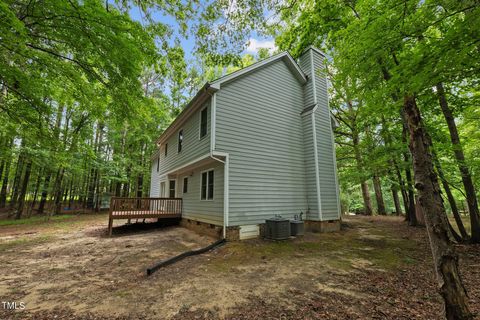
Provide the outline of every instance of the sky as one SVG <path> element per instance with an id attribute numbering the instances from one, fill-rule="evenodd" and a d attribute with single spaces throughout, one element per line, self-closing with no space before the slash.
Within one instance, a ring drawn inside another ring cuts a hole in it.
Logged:
<path id="1" fill-rule="evenodd" d="M 157 12 L 152 15 L 155 20 L 166 24 L 172 27 L 175 36 L 171 38 L 171 44 L 173 45 L 176 37 L 179 40 L 181 45 L 184 50 L 187 61 L 195 60 L 195 39 L 192 37 L 186 38 L 180 34 L 179 27 L 174 18 L 168 15 L 164 15 L 159 12 Z M 252 33 L 248 41 L 248 47 L 246 43 L 246 48 L 243 53 L 248 53 L 253 55 L 257 55 L 259 48 L 267 48 L 273 52 L 276 48 L 273 38 L 267 38 L 261 37 L 255 33 Z M 132 19 L 142 22 L 142 14 L 139 9 L 135 7 L 131 9 L 129 13 Z M 190 23 L 189 27 L 192 25 Z"/>

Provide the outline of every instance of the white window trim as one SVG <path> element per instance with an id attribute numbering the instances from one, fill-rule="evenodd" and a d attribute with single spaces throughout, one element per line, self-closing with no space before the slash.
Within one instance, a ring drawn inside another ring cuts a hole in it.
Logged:
<path id="1" fill-rule="evenodd" d="M 170 198 L 170 183 L 171 181 L 175 181 L 175 191 L 174 198 L 177 198 L 178 196 L 177 191 L 178 193 L 178 183 L 177 179 L 168 179 L 168 184 L 166 190 L 167 194 L 165 196 L 166 198 Z"/>
<path id="2" fill-rule="evenodd" d="M 199 140 L 202 140 L 208 136 L 208 105 L 206 105 L 200 110 L 199 117 L 199 129 L 198 134 Z M 202 113 L 206 108 L 207 110 L 207 128 L 206 133 L 202 138 L 201 133 L 201 129 L 202 117 Z"/>
<path id="3" fill-rule="evenodd" d="M 166 198 L 166 188 L 167 190 L 166 183 L 167 185 L 166 180 L 161 180 L 160 183 L 160 188 L 159 195 L 160 193 L 160 198 Z M 162 188 L 162 183 L 163 185 L 163 191 Z"/>
<path id="4" fill-rule="evenodd" d="M 214 201 L 215 199 L 215 191 L 213 197 L 210 199 L 208 199 L 208 181 L 209 183 L 208 173 L 209 171 L 213 171 L 214 173 L 214 182 L 215 180 L 215 172 L 214 168 L 210 168 L 200 172 L 200 191 L 199 195 L 200 201 Z M 207 173 L 207 182 L 206 187 L 207 185 L 206 195 L 206 199 L 202 199 L 202 176 L 206 171 Z M 215 181 L 214 183 L 214 189 L 215 187 Z"/>

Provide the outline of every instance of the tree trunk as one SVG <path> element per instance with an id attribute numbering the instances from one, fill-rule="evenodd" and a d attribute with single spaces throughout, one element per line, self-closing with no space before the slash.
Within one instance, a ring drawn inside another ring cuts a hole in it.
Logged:
<path id="1" fill-rule="evenodd" d="M 386 211 L 382 192 L 380 179 L 376 172 L 373 176 L 373 182 L 376 199 L 377 205 L 377 211 L 379 215 L 386 215 Z"/>
<path id="2" fill-rule="evenodd" d="M 61 207 L 63 194 L 62 189 L 62 185 L 64 173 L 64 168 L 62 167 L 58 170 L 57 175 L 55 180 L 54 189 L 54 214 L 58 215 L 59 214 L 61 213 Z"/>
<path id="3" fill-rule="evenodd" d="M 406 219 L 409 223 L 410 226 L 415 226 L 418 224 L 416 216 L 415 197 L 413 187 L 413 178 L 409 167 L 410 165 L 410 158 L 408 152 L 404 152 L 403 157 L 406 164 L 405 169 L 406 182 L 408 193 L 408 198 L 409 202 L 408 204 L 408 208 L 406 208 Z M 407 141 L 408 130 L 409 130 L 406 119 L 406 115 L 402 112 L 403 125 L 402 136 L 402 140 L 406 145 Z"/>
<path id="4" fill-rule="evenodd" d="M 137 197 L 141 198 L 143 194 L 143 175 L 141 174 L 139 174 L 137 178 Z"/>
<path id="5" fill-rule="evenodd" d="M 363 201 L 364 205 L 364 215 L 372 215 L 373 210 L 372 208 L 371 199 L 369 191 L 368 185 L 364 177 L 362 175 L 360 183 L 362 194 Z M 363 165 L 361 154 L 359 148 L 359 138 L 357 133 L 353 131 L 352 135 L 352 139 L 354 151 L 357 167 L 359 173 L 363 173 L 363 168 L 362 163 Z"/>
<path id="6" fill-rule="evenodd" d="M 45 178 L 40 201 L 38 210 L 38 214 L 43 214 L 46 201 L 47 201 L 47 197 L 50 183 L 51 175 L 52 174 L 48 173 L 47 174 Z"/>
<path id="7" fill-rule="evenodd" d="M 475 189 L 469 169 L 466 163 L 464 154 L 460 139 L 452 112 L 449 107 L 445 94 L 445 91 L 442 83 L 438 83 L 436 87 L 440 106 L 441 106 L 442 112 L 447 123 L 456 161 L 462 176 L 462 180 L 465 190 L 469 212 L 471 225 L 471 241 L 474 243 L 480 243 L 480 217 L 477 199 Z"/>
<path id="8" fill-rule="evenodd" d="M 16 213 L 15 219 L 20 219 L 22 215 L 25 205 L 25 197 L 30 177 L 32 162 L 28 161 L 26 165 L 25 173 L 18 198 L 18 205 Z"/>
<path id="9" fill-rule="evenodd" d="M 5 171 L 3 179 L 2 186 L 0 190 L 0 208 L 5 208 L 6 204 L 7 189 L 9 180 L 10 169 L 11 165 L 10 160 L 11 162 L 11 160 L 10 156 L 6 162 L 6 164 Z"/>
<path id="10" fill-rule="evenodd" d="M 87 201 L 86 199 L 87 205 L 87 209 L 94 209 L 95 203 L 94 205 L 95 199 L 95 189 L 97 181 L 98 170 L 96 169 L 91 169 L 90 182 L 89 180 L 87 195 Z"/>
<path id="11" fill-rule="evenodd" d="M 435 166 L 439 177 L 442 183 L 443 188 L 447 197 L 449 203 L 455 220 L 459 230 L 462 240 L 468 240 L 468 234 L 461 219 L 455 199 L 452 193 L 449 185 L 445 177 L 439 160 L 434 151 L 432 151 L 432 155 Z"/>
<path id="12" fill-rule="evenodd" d="M 5 166 L 6 162 L 7 161 L 3 160 L 0 163 L 0 182 L 3 176 Z"/>
<path id="13" fill-rule="evenodd" d="M 130 192 L 130 178 L 131 170 L 130 166 L 128 167 L 127 168 L 126 173 L 127 177 L 127 181 L 123 184 L 123 197 L 128 197 Z"/>
<path id="14" fill-rule="evenodd" d="M 95 212 L 99 212 L 100 208 L 101 200 L 101 198 L 100 179 L 100 174 L 99 172 L 96 184 L 95 193 L 96 191 Z"/>
<path id="15" fill-rule="evenodd" d="M 394 203 L 397 217 L 398 216 L 402 214 L 402 212 L 401 207 L 398 195 L 398 191 L 396 186 L 392 185 L 391 189 L 392 195 L 392 196 Z"/>
<path id="16" fill-rule="evenodd" d="M 419 201 L 423 209 L 427 230 L 429 237 L 440 293 L 445 303 L 445 315 L 448 320 L 461 319 L 472 319 L 468 304 L 467 295 L 458 270 L 458 257 L 449 239 L 448 223 L 440 192 L 437 176 L 434 171 L 430 150 L 430 144 L 423 126 L 419 110 L 414 96 L 405 96 L 403 107 L 410 135 L 410 148 L 413 159 L 413 165 L 415 177 L 415 186 L 419 194 Z"/>
<path id="17" fill-rule="evenodd" d="M 10 202 L 10 206 L 11 208 L 15 208 L 17 203 L 18 195 L 20 187 L 21 179 L 23 172 L 23 167 L 24 163 L 23 158 L 24 158 L 23 151 L 20 151 L 18 158 L 17 163 L 12 189 Z M 23 148 L 23 141 L 22 144 L 21 148 Z"/>
<path id="18" fill-rule="evenodd" d="M 115 197 L 120 197 L 121 193 L 121 186 L 122 186 L 121 182 L 117 181 L 115 184 Z"/>
<path id="19" fill-rule="evenodd" d="M 73 197 L 74 183 L 74 177 L 73 175 L 70 181 L 70 186 L 68 192 L 68 206 L 71 210 Z"/>
<path id="20" fill-rule="evenodd" d="M 39 189 L 41 184 L 42 170 L 39 170 L 36 183 L 35 184 L 35 188 L 33 197 L 31 205 L 29 206 L 28 213 L 28 217 L 30 217 L 34 209 L 36 203 L 38 192 Z"/>
<path id="21" fill-rule="evenodd" d="M 394 167 L 401 193 L 406 215 L 408 215 L 408 211 L 409 201 L 407 191 L 405 187 L 405 183 L 402 176 L 400 169 L 395 159 L 391 159 Z"/>

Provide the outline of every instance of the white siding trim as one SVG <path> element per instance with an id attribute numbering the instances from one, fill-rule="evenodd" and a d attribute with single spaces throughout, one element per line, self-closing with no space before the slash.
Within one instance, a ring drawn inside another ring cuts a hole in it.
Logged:
<path id="1" fill-rule="evenodd" d="M 336 190 L 337 206 L 337 210 L 338 218 L 340 218 L 341 214 L 341 208 L 340 199 L 339 188 L 338 175 L 336 157 L 336 152 L 334 136 L 334 128 L 332 127 L 332 123 L 330 120 L 331 126 L 331 133 L 332 149 L 332 153 L 334 168 L 334 174 Z M 329 103 L 329 99 L 327 94 L 327 106 L 330 111 Z M 336 120 L 333 115 L 334 114 L 330 114 L 335 120 L 336 122 Z"/>
<path id="2" fill-rule="evenodd" d="M 229 155 L 227 154 L 225 158 L 224 175 L 224 237 L 226 237 L 226 229 L 229 225 Z"/>
<path id="3" fill-rule="evenodd" d="M 315 118 L 315 114 L 313 111 L 312 116 L 312 130 L 313 136 L 314 150 L 315 172 L 316 185 L 317 193 L 318 208 L 320 219 L 320 221 L 323 221 L 323 214 L 321 204 L 320 182 L 319 171 L 319 167 L 317 139 L 316 131 Z"/>
<path id="4" fill-rule="evenodd" d="M 318 149 L 317 140 L 316 126 L 315 115 L 315 111 L 311 113 L 312 115 L 312 128 L 314 148 L 315 173 L 316 177 L 315 178 L 316 182 L 318 209 L 319 215 L 321 222 L 323 219 L 323 215 L 321 203 L 321 199 L 319 169 Z M 313 50 L 310 50 L 311 75 L 313 91 L 314 101 L 316 105 L 315 110 L 318 106 L 316 87 L 316 83 L 315 78 L 316 78 L 315 71 L 314 59 L 313 54 Z"/>
<path id="5" fill-rule="evenodd" d="M 314 104 L 317 104 L 317 95 L 316 90 L 315 75 L 315 71 L 313 54 L 313 50 L 311 50 L 310 53 L 311 71 L 312 84 L 313 90 L 314 100 Z"/>
<path id="6" fill-rule="evenodd" d="M 210 145 L 210 152 L 212 153 L 215 148 L 215 143 L 216 117 L 216 93 L 214 92 L 211 99 L 211 111 L 210 109 L 211 116 L 210 135 L 210 140 L 211 138 Z"/>
<path id="7" fill-rule="evenodd" d="M 281 59 L 286 58 L 287 63 L 292 66 L 295 71 L 297 79 L 303 84 L 307 82 L 305 75 L 299 66 L 292 57 L 287 51 L 278 54 L 264 60 L 253 64 L 247 67 L 220 78 L 216 80 L 211 83 L 212 87 L 216 88 L 220 88 L 222 84 L 230 81 L 247 73 L 251 72 L 268 64 L 277 60 Z"/>
<path id="8" fill-rule="evenodd" d="M 229 154 L 223 152 L 213 151 L 212 156 L 212 158 L 220 162 L 224 163 L 224 206 L 223 227 L 223 238 L 226 238 L 226 229 L 229 225 Z M 225 157 L 225 161 L 221 161 L 221 160 L 214 157 L 214 156 L 218 156 Z"/>
<path id="9" fill-rule="evenodd" d="M 326 54 L 317 48 L 312 45 L 311 45 L 307 47 L 304 52 L 307 52 L 305 51 L 310 50 L 315 51 L 324 57 L 326 57 Z"/>

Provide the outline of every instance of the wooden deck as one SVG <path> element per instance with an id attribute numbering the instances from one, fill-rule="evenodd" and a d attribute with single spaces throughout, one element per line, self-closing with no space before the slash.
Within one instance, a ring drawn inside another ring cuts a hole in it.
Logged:
<path id="1" fill-rule="evenodd" d="M 108 232 L 110 236 L 112 233 L 114 219 L 134 219 L 157 218 L 180 218 L 182 214 L 182 198 L 134 198 L 112 197 L 110 202 Z"/>

